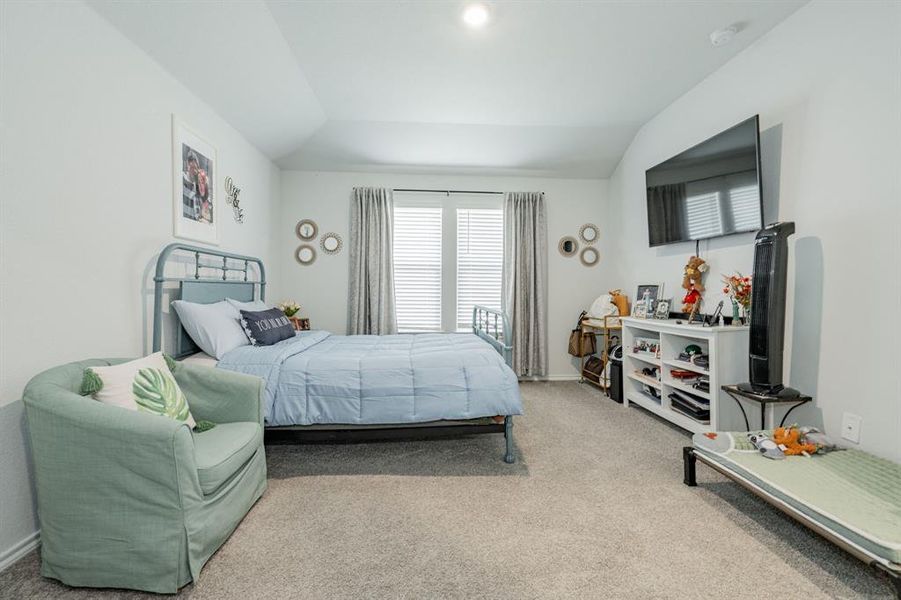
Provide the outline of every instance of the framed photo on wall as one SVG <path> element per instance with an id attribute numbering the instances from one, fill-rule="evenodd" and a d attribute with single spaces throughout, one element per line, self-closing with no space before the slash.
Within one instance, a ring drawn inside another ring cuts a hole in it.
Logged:
<path id="1" fill-rule="evenodd" d="M 172 120 L 173 156 L 173 236 L 214 245 L 219 245 L 219 216 L 215 201 L 216 193 L 215 179 L 218 175 L 217 153 L 215 147 L 187 127 L 173 113 Z"/>

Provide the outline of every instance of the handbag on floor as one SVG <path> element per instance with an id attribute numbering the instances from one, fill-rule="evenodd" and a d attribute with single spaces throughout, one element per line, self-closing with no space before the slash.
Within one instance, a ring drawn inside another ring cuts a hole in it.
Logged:
<path id="1" fill-rule="evenodd" d="M 594 334 L 582 335 L 581 324 L 587 313 L 586 311 L 582 311 L 578 320 L 576 328 L 571 331 L 569 342 L 568 353 L 573 356 L 580 357 L 596 353 L 596 342 Z"/>

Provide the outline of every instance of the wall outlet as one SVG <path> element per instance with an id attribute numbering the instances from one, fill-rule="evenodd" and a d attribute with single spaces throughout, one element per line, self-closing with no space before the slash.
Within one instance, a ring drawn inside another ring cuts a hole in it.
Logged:
<path id="1" fill-rule="evenodd" d="M 854 443 L 860 443 L 860 428 L 862 419 L 860 416 L 850 413 L 844 412 L 842 420 L 842 438 L 843 438 Z"/>

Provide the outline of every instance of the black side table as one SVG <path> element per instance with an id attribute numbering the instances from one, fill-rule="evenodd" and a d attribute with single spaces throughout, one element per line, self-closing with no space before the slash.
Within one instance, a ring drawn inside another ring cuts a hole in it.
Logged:
<path id="1" fill-rule="evenodd" d="M 770 395 L 761 395 L 739 389 L 737 385 L 724 385 L 720 387 L 736 401 L 743 415 L 747 431 L 751 431 L 747 415 L 741 400 L 747 400 L 755 402 L 760 405 L 761 415 L 761 430 L 765 429 L 765 417 L 767 405 L 786 404 L 793 404 L 784 415 L 779 426 L 783 427 L 788 415 L 796 408 L 811 401 L 813 397 L 804 395 L 792 398 L 786 398 Z"/>

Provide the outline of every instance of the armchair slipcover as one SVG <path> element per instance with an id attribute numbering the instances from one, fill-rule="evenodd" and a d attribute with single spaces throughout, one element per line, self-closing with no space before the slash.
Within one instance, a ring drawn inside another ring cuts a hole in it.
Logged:
<path id="1" fill-rule="evenodd" d="M 197 577 L 207 560 L 222 545 L 266 488 L 266 468 L 263 442 L 262 379 L 207 367 L 179 364 L 173 373 L 196 419 L 216 422 L 218 427 L 196 434 L 187 425 L 165 417 L 105 405 L 78 393 L 85 367 L 118 364 L 127 359 L 93 359 L 55 367 L 35 377 L 25 388 L 24 398 L 33 456 L 41 534 L 42 574 L 73 586 L 129 588 L 171 594 Z"/>

